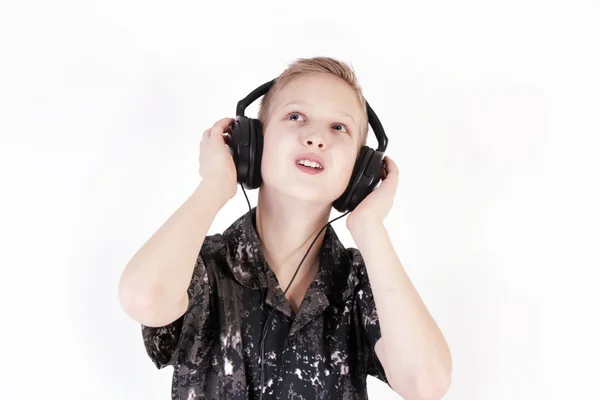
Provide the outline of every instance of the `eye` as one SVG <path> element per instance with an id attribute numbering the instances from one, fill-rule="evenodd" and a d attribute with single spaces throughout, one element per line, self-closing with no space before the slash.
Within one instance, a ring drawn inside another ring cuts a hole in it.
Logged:
<path id="1" fill-rule="evenodd" d="M 342 130 L 348 133 L 349 133 L 349 130 L 346 125 L 339 123 L 337 123 L 333 125 L 333 128 L 337 130 Z"/>
<path id="2" fill-rule="evenodd" d="M 289 112 L 287 116 L 288 119 L 293 121 L 297 121 L 301 118 L 302 118 L 301 114 L 297 112 Z"/>

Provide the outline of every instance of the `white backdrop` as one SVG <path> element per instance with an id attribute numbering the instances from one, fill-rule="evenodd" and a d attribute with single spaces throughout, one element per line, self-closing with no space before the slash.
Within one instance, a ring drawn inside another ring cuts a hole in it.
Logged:
<path id="1" fill-rule="evenodd" d="M 0 344 L 0 399 L 168 399 L 172 369 L 156 370 L 144 352 L 139 325 L 124 315 L 117 298 L 117 282 L 128 259 L 189 195 L 198 182 L 198 147 L 202 131 L 222 117 L 234 117 L 236 102 L 254 88 L 278 75 L 294 58 L 326 55 L 352 62 L 369 101 L 378 114 L 390 138 L 388 153 L 400 167 L 400 183 L 395 205 L 386 222 L 402 262 L 451 346 L 454 365 L 453 384 L 445 400 L 472 400 L 600 398 L 597 389 L 599 346 L 597 272 L 600 237 L 598 140 L 600 7 L 597 1 L 407 2 L 377 1 L 343 2 L 111 1 L 2 2 L 0 9 Z M 248 208 L 241 191 L 219 214 L 209 233 L 220 232 Z M 369 393 L 375 400 L 400 398 L 382 383 L 369 378 Z M 343 219 L 333 224 L 345 245 L 354 246 Z M 257 193 L 249 192 L 253 207 Z"/>

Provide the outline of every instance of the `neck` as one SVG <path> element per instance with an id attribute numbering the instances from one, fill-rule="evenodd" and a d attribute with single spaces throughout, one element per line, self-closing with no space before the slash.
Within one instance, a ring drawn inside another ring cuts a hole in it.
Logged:
<path id="1" fill-rule="evenodd" d="M 256 214 L 257 232 L 262 242 L 264 255 L 270 267 L 276 275 L 284 291 L 292 278 L 305 254 L 318 233 L 328 221 L 331 210 L 331 205 L 318 205 L 297 199 L 291 198 L 282 198 L 281 192 L 274 196 L 269 194 L 267 188 L 261 187 L 259 193 Z M 294 284 L 314 275 L 318 269 L 319 253 L 325 234 L 324 228 L 304 260 L 294 280 Z"/>

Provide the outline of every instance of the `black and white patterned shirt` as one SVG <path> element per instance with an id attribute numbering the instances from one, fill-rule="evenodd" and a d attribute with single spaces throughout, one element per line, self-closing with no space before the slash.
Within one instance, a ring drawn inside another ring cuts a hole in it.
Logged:
<path id="1" fill-rule="evenodd" d="M 177 320 L 164 327 L 142 327 L 143 341 L 148 354 L 157 368 L 173 365 L 172 400 L 211 399 L 245 400 L 260 398 L 260 350 L 261 332 L 268 316 L 283 293 L 273 272 L 265 261 L 255 227 L 256 207 L 238 219 L 221 234 L 208 235 L 203 243 L 188 290 L 190 302 L 187 312 Z M 364 262 L 357 248 L 344 248 L 330 224 L 325 230 L 317 276 L 310 285 L 296 314 L 284 297 L 271 317 L 264 345 L 264 399 L 367 399 L 366 380 L 368 374 L 387 382 L 383 368 L 373 348 L 382 334 Z"/>

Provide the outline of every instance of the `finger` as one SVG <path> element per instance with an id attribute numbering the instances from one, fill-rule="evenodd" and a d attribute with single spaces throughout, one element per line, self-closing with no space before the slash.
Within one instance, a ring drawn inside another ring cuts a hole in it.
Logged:
<path id="1" fill-rule="evenodd" d="M 228 127 L 232 125 L 235 120 L 234 118 L 223 118 L 215 123 L 211 129 L 211 133 L 218 132 L 222 133 L 226 131 Z"/>
<path id="2" fill-rule="evenodd" d="M 224 128 L 229 125 L 232 124 L 235 119 L 230 117 L 226 117 L 217 121 L 213 126 L 213 127 L 217 127 L 218 126 Z"/>
<path id="3" fill-rule="evenodd" d="M 396 164 L 391 158 L 386 156 L 385 158 L 386 162 L 386 171 L 387 175 L 396 175 L 396 176 L 400 173 Z"/>
<path id="4" fill-rule="evenodd" d="M 393 159 L 388 156 L 386 156 L 388 166 L 390 171 L 398 171 L 397 165 L 393 160 Z"/>
<path id="5" fill-rule="evenodd" d="M 223 118 L 215 123 L 211 129 L 210 137 L 211 139 L 223 141 L 224 140 L 223 135 L 229 128 L 229 127 L 235 120 L 232 118 Z"/>
<path id="6" fill-rule="evenodd" d="M 388 167 L 387 160 L 384 156 L 383 162 L 383 166 L 381 175 L 381 179 L 384 180 L 387 178 L 389 172 Z"/>
<path id="7" fill-rule="evenodd" d="M 386 170 L 385 163 L 384 163 L 381 173 L 380 179 L 383 180 L 385 180 L 387 176 L 387 172 Z"/>

